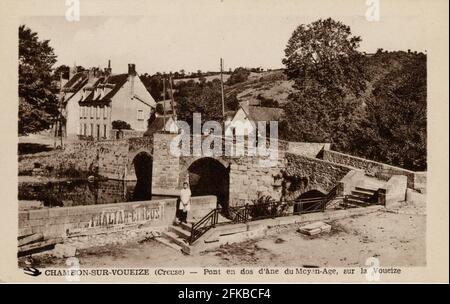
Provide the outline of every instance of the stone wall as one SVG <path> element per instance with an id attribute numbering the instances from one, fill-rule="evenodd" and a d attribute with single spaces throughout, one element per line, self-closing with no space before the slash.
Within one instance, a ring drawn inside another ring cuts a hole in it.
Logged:
<path id="1" fill-rule="evenodd" d="M 85 177 L 89 175 L 98 175 L 105 178 L 122 180 L 126 177 L 127 171 L 133 170 L 132 165 L 133 159 L 136 154 L 142 151 L 152 154 L 153 142 L 151 138 L 145 137 L 116 140 L 105 140 L 101 141 L 83 140 L 75 141 L 67 144 L 65 150 L 60 150 L 29 155 L 19 156 L 19 174 L 27 175 L 31 173 L 35 167 L 35 163 L 39 163 L 43 175 L 70 177 L 71 173 L 78 172 L 79 177 Z M 132 175 L 135 180 L 134 171 Z"/>
<path id="2" fill-rule="evenodd" d="M 54 208 L 24 211 L 19 212 L 19 237 L 36 233 L 43 233 L 45 238 L 62 237 L 68 237 L 122 231 L 129 228 L 131 229 L 139 227 L 156 227 L 167 226 L 174 220 L 177 203 L 177 199 L 163 199 L 159 200 L 110 204 Z M 191 211 L 189 215 L 191 219 L 198 220 L 217 206 L 216 197 L 212 196 L 204 196 L 202 197 L 193 197 Z"/>
<path id="3" fill-rule="evenodd" d="M 414 185 L 413 189 L 415 189 L 421 192 L 422 193 L 426 193 L 427 177 L 427 172 L 415 172 L 414 175 Z"/>
<path id="4" fill-rule="evenodd" d="M 330 144 L 328 143 L 317 143 L 297 142 L 288 142 L 287 152 L 306 156 L 311 157 L 316 157 L 322 149 L 323 150 L 329 150 L 330 148 Z"/>
<path id="5" fill-rule="evenodd" d="M 317 190 L 323 193 L 327 193 L 335 187 L 353 168 L 325 161 L 318 159 L 290 153 L 286 153 L 286 167 L 283 173 L 283 177 L 285 185 L 286 199 L 294 199 L 303 193 L 312 190 Z"/>
<path id="6" fill-rule="evenodd" d="M 394 175 L 396 176 L 392 176 L 386 184 L 386 202 L 385 206 L 388 207 L 398 202 L 405 201 L 406 199 L 407 181 L 407 177 L 403 175 Z"/>
<path id="7" fill-rule="evenodd" d="M 281 182 L 281 172 L 285 167 L 285 162 L 283 157 L 280 157 L 277 163 L 272 166 L 267 166 L 262 162 L 263 158 L 257 157 L 243 157 L 233 159 L 230 167 L 229 180 L 229 196 L 230 200 L 229 205 L 232 206 L 244 204 L 256 199 L 260 196 L 267 195 L 277 200 L 281 198 L 282 193 Z"/>
<path id="8" fill-rule="evenodd" d="M 349 155 L 334 151 L 325 150 L 323 152 L 322 159 L 331 162 L 356 168 L 363 169 L 366 175 L 378 178 L 379 179 L 387 181 L 394 175 L 403 175 L 407 177 L 407 182 L 408 188 L 416 189 L 416 187 L 424 189 L 426 188 L 426 172 L 416 172 L 374 161 L 369 160 L 362 158 Z"/>
<path id="9" fill-rule="evenodd" d="M 358 186 L 363 186 L 364 182 L 364 171 L 359 169 L 355 169 L 350 171 L 342 178 L 340 182 L 341 182 L 343 189 L 343 195 L 349 195 L 354 188 Z"/>
<path id="10" fill-rule="evenodd" d="M 114 139 L 125 139 L 139 137 L 143 137 L 145 131 L 129 130 L 123 130 L 111 129 L 110 131 L 109 138 Z"/>
<path id="11" fill-rule="evenodd" d="M 179 169 L 179 157 L 175 156 L 170 153 L 170 144 L 176 135 L 172 134 L 163 134 L 155 133 L 153 140 L 153 157 L 152 180 L 152 193 L 160 193 L 168 190 L 173 191 L 178 189 Z"/>

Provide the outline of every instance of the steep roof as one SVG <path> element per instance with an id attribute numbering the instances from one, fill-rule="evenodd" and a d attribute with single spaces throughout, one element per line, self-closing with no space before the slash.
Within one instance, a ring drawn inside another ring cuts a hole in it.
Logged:
<path id="1" fill-rule="evenodd" d="M 112 75 L 106 78 L 107 79 L 103 82 L 106 84 L 110 84 L 114 85 L 114 88 L 108 93 L 107 93 L 103 99 L 108 100 L 112 98 L 120 89 L 126 82 L 128 78 L 128 74 L 124 73 L 126 74 L 122 74 Z"/>
<path id="2" fill-rule="evenodd" d="M 279 121 L 282 117 L 284 113 L 283 109 L 278 108 L 262 107 L 258 106 L 254 106 L 242 105 L 241 107 L 245 112 L 250 121 Z"/>
<path id="3" fill-rule="evenodd" d="M 128 74 L 123 74 L 112 75 L 105 77 L 101 77 L 92 79 L 92 84 L 88 84 L 92 89 L 88 96 L 80 101 L 82 103 L 96 101 L 109 102 L 111 99 L 120 89 L 126 82 L 128 78 Z M 112 88 L 105 96 L 101 97 L 100 95 L 95 98 L 95 90 L 100 86 L 107 86 Z"/>
<path id="4" fill-rule="evenodd" d="M 84 72 L 79 72 L 75 74 L 72 78 L 69 79 L 63 87 L 62 90 L 64 92 L 75 92 L 82 88 L 88 80 L 88 76 L 87 72 L 83 71 Z"/>

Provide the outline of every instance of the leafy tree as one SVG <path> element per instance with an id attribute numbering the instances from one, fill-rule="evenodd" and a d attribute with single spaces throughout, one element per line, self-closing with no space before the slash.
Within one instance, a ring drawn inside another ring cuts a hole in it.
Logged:
<path id="1" fill-rule="evenodd" d="M 427 95 L 426 76 L 426 55 L 421 53 L 402 54 L 404 64 L 388 73 L 382 78 L 375 82 L 373 92 L 374 98 L 367 100 L 367 110 L 368 117 L 365 125 L 366 131 L 361 134 L 360 139 L 366 142 L 372 142 L 366 154 L 373 159 L 397 165 L 413 170 L 425 170 L 427 153 L 426 146 L 426 99 Z"/>
<path id="2" fill-rule="evenodd" d="M 358 107 L 359 101 L 354 99 L 345 99 L 341 97 L 339 93 L 331 94 L 325 90 L 317 87 L 311 87 L 293 94 L 289 98 L 291 101 L 284 106 L 285 113 L 289 113 L 280 125 L 280 137 L 287 140 L 311 142 L 327 142 L 333 144 L 334 149 L 346 152 L 352 149 L 352 137 L 359 133 L 359 122 L 363 117 L 362 107 Z"/>
<path id="3" fill-rule="evenodd" d="M 37 34 L 23 24 L 19 28 L 19 117 L 18 126 L 19 134 L 25 134 L 38 132 L 49 128 L 58 115 L 58 102 L 57 95 L 58 89 L 52 81 L 52 67 L 56 62 L 56 56 L 53 49 L 49 44 L 49 40 L 40 41 Z"/>
<path id="4" fill-rule="evenodd" d="M 160 101 L 163 100 L 163 75 L 159 73 L 156 74 L 151 76 L 148 74 L 144 74 L 140 76 L 141 79 L 145 86 L 152 96 L 156 101 Z M 167 91 L 168 84 L 167 78 L 166 80 L 166 89 Z M 168 98 L 167 92 L 166 93 L 166 98 Z"/>
<path id="5" fill-rule="evenodd" d="M 215 80 L 206 82 L 197 83 L 192 80 L 185 82 L 181 82 L 177 84 L 175 98 L 177 102 L 177 112 L 178 118 L 191 124 L 192 122 L 193 113 L 202 113 L 202 122 L 209 120 L 222 121 L 221 91 L 220 80 L 216 79 Z M 225 98 L 226 110 L 234 110 L 238 107 L 238 102 L 235 94 Z"/>
<path id="6" fill-rule="evenodd" d="M 53 75 L 52 79 L 58 81 L 59 81 L 61 76 L 65 79 L 68 79 L 70 74 L 70 67 L 66 65 L 60 65 L 53 71 Z"/>
<path id="7" fill-rule="evenodd" d="M 250 75 L 250 71 L 242 67 L 239 67 L 235 69 L 228 79 L 226 83 L 228 85 L 232 85 L 243 82 L 247 80 L 249 75 Z"/>
<path id="8" fill-rule="evenodd" d="M 331 142 L 337 150 L 348 151 L 352 145 L 351 140 L 353 134 L 357 134 L 359 129 L 358 121 L 362 117 L 361 108 L 361 102 L 358 98 L 365 89 L 364 57 L 356 50 L 361 39 L 352 35 L 349 27 L 330 18 L 325 20 L 319 20 L 307 25 L 300 25 L 293 33 L 285 50 L 286 57 L 283 61 L 287 68 L 286 72 L 289 78 L 294 80 L 298 92 L 290 95 L 289 102 L 285 107 L 286 119 L 280 127 L 281 137 L 289 140 Z"/>
<path id="9" fill-rule="evenodd" d="M 363 67 L 364 57 L 357 49 L 362 39 L 358 36 L 352 36 L 349 26 L 329 18 L 324 20 L 320 19 L 308 25 L 301 25 L 296 28 L 288 42 L 285 51 L 285 57 L 282 63 L 286 65 L 286 70 L 288 77 L 295 80 L 296 85 L 300 90 L 309 86 L 311 82 L 315 82 L 328 90 L 335 90 L 342 95 L 348 92 L 358 96 L 365 88 L 365 80 Z"/>
<path id="10" fill-rule="evenodd" d="M 116 121 L 112 121 L 112 127 L 113 129 L 122 130 L 131 130 L 131 128 L 130 124 L 124 121 L 120 120 L 114 120 Z"/>

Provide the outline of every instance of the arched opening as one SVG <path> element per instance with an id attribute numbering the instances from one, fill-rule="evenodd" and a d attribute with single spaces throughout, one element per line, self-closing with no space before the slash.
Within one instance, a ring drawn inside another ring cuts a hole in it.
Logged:
<path id="1" fill-rule="evenodd" d="M 188 169 L 190 188 L 193 196 L 212 195 L 216 195 L 218 203 L 222 208 L 226 209 L 228 208 L 229 192 L 229 168 L 227 168 L 220 162 L 212 158 L 202 158 L 192 163 Z"/>
<path id="2" fill-rule="evenodd" d="M 318 190 L 316 190 L 314 189 L 301 194 L 297 199 L 306 199 L 317 198 L 325 196 L 326 194 Z"/>
<path id="3" fill-rule="evenodd" d="M 303 193 L 299 196 L 297 197 L 296 201 L 298 201 L 302 200 L 306 203 L 304 203 L 301 208 L 298 204 L 294 205 L 294 214 L 297 213 L 301 212 L 302 209 L 307 209 L 311 211 L 322 208 L 321 207 L 321 203 L 319 202 L 315 202 L 314 199 L 318 199 L 322 198 L 327 195 L 326 194 L 318 190 L 314 189 Z M 308 200 L 312 200 L 309 203 Z"/>
<path id="4" fill-rule="evenodd" d="M 152 156 L 145 152 L 140 152 L 134 157 L 133 162 L 134 169 L 136 176 L 137 180 L 132 196 L 132 200 L 135 201 L 146 200 L 150 200 L 152 195 L 151 191 L 152 177 L 152 165 L 153 161 Z"/>

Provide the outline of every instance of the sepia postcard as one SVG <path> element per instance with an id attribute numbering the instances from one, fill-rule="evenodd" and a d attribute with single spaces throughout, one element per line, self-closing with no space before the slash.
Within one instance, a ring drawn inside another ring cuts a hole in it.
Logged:
<path id="1" fill-rule="evenodd" d="M 129 282 L 150 283 L 299 283 L 318 282 L 341 283 L 448 283 L 448 1 L 382 0 L 314 1 L 298 0 L 201 0 L 185 1 L 28 0 L 1 2 L 1 78 L 2 104 L 1 190 L 3 197 L 0 282 L 59 283 Z M 250 298 L 268 297 L 263 291 L 241 291 Z"/>

